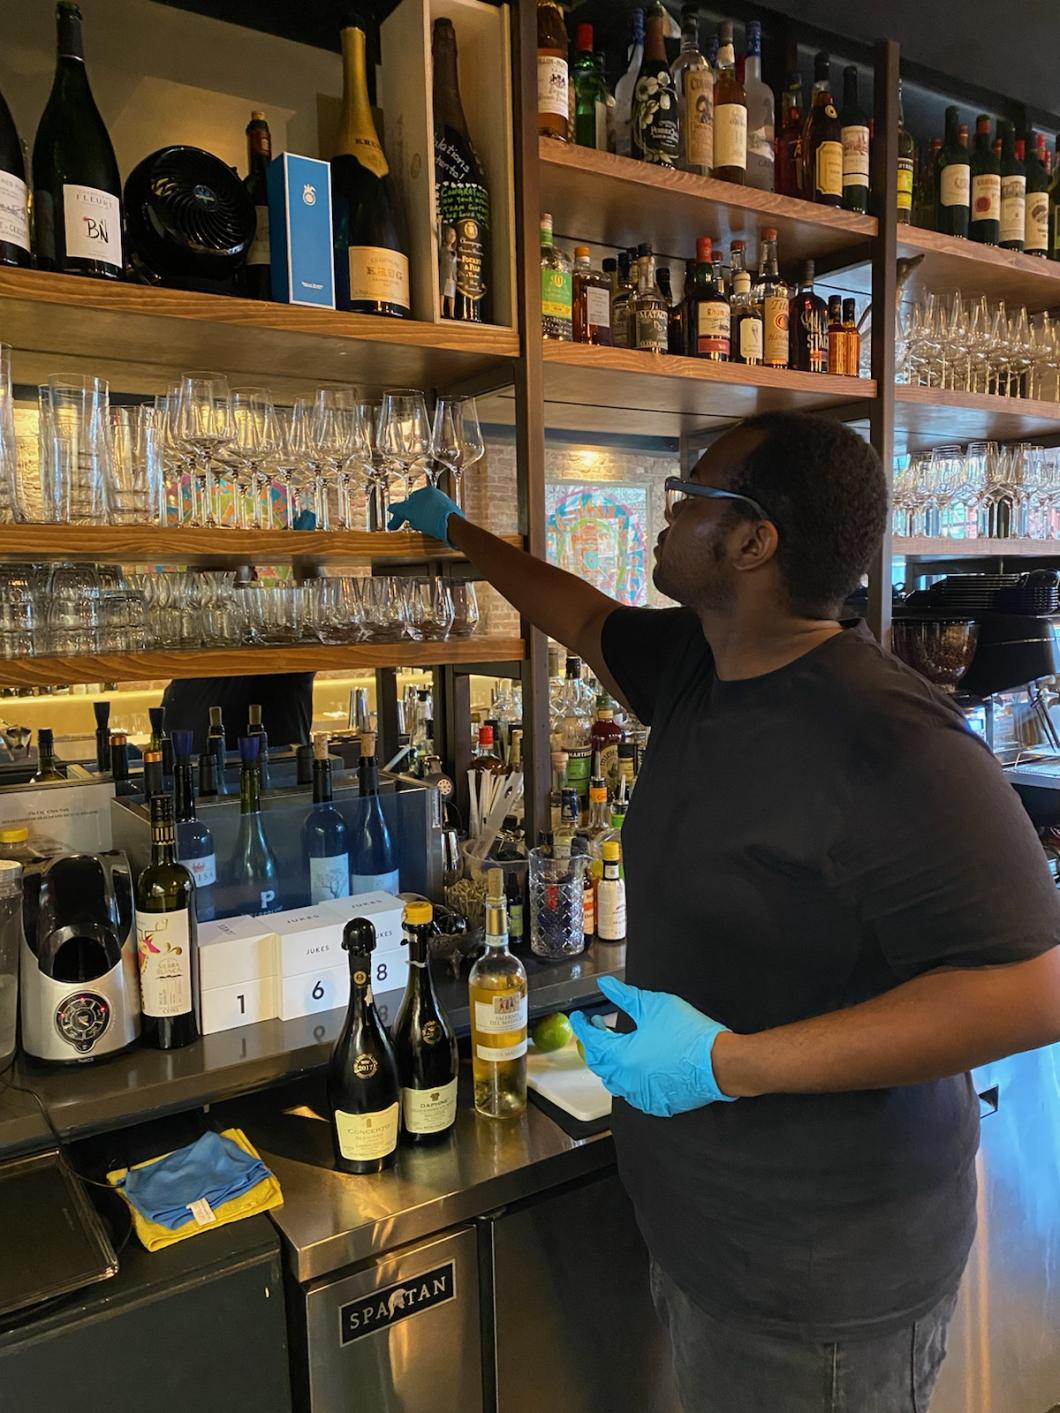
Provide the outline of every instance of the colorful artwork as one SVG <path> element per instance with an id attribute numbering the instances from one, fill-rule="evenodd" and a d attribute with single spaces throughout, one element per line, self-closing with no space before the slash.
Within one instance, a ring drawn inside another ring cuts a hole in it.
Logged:
<path id="1" fill-rule="evenodd" d="M 546 486 L 546 542 L 549 561 L 587 581 L 625 605 L 645 605 L 648 600 L 648 495 L 645 487 L 601 483 L 583 484 L 560 483 Z"/>

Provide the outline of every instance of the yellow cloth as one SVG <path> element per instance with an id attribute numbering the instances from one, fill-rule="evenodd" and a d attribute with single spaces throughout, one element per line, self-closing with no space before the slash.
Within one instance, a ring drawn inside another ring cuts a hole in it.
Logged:
<path id="1" fill-rule="evenodd" d="M 173 1230 L 145 1218 L 127 1198 L 123 1188 L 118 1187 L 130 1170 L 122 1168 L 107 1173 L 107 1181 L 116 1187 L 129 1207 L 137 1236 L 148 1251 L 157 1251 L 203 1232 L 213 1230 L 222 1225 L 270 1210 L 283 1204 L 283 1195 L 277 1178 L 272 1174 L 253 1188 L 213 1209 L 214 1220 L 201 1224 L 194 1219 L 179 1229 Z M 229 1139 L 254 1158 L 261 1158 L 242 1131 L 233 1127 L 220 1135 Z M 163 1154 L 133 1166 L 137 1168 L 147 1167 L 170 1155 Z"/>

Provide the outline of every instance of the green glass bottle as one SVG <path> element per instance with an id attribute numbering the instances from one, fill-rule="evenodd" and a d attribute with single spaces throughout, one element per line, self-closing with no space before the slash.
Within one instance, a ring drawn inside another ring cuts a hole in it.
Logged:
<path id="1" fill-rule="evenodd" d="M 139 960 L 144 1036 L 162 1050 L 180 1048 L 195 1040 L 199 1033 L 196 1018 L 197 980 L 195 890 L 190 872 L 174 858 L 176 838 L 172 798 L 159 794 L 151 799 L 151 861 L 141 873 L 136 886 L 137 947 Z"/>

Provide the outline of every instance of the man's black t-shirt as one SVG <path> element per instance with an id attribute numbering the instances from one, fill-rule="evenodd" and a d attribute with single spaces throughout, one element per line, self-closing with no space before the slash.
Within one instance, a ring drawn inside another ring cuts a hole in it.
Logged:
<path id="1" fill-rule="evenodd" d="M 955 706 L 879 647 L 864 625 L 852 626 L 784 668 L 746 681 L 719 680 L 697 616 L 686 610 L 619 609 L 606 621 L 602 647 L 608 668 L 636 715 L 653 731 L 623 832 L 629 913 L 628 981 L 643 988 L 674 993 L 736 1031 L 754 1032 L 850 1006 L 932 969 L 1007 963 L 1036 956 L 1060 940 L 1060 907 L 1041 848 L 1018 800 L 990 753 L 967 730 Z M 820 1341 L 886 1331 L 912 1323 L 957 1285 L 974 1234 L 978 1103 L 967 1075 L 907 1087 L 826 1095 L 774 1095 L 705 1107 L 673 1118 L 650 1117 L 617 1100 L 613 1124 L 622 1174 L 653 1256 L 692 1300 L 719 1317 Z"/>
<path id="2" fill-rule="evenodd" d="M 166 688 L 162 703 L 166 710 L 166 728 L 168 732 L 178 729 L 191 729 L 194 735 L 194 751 L 204 751 L 211 706 L 221 706 L 228 749 L 237 748 L 239 737 L 245 734 L 250 704 L 261 704 L 262 722 L 272 748 L 308 743 L 313 717 L 312 694 L 315 673 L 287 673 L 270 675 L 174 680 Z"/>

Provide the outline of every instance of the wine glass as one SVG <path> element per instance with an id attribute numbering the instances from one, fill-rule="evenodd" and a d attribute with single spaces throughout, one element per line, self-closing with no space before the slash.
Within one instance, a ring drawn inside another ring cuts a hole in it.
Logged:
<path id="1" fill-rule="evenodd" d="M 378 400 L 361 400 L 355 405 L 361 422 L 366 445 L 366 458 L 364 465 L 366 484 L 366 528 L 370 530 L 385 530 L 387 526 L 389 503 L 389 466 L 379 446 L 378 437 L 381 417 L 382 403 Z"/>
<path id="2" fill-rule="evenodd" d="M 319 389 L 315 397 L 313 438 L 317 453 L 316 497 L 318 508 L 318 523 L 325 529 L 329 528 L 329 479 L 335 486 L 339 522 L 343 528 L 349 528 L 349 485 L 352 479 L 352 466 L 358 457 L 363 460 L 367 452 L 367 441 L 354 395 L 351 389 Z"/>
<path id="3" fill-rule="evenodd" d="M 233 441 L 234 427 L 231 395 L 225 376 L 209 373 L 193 373 L 182 376 L 180 386 L 178 416 L 178 436 L 181 443 L 192 451 L 196 461 L 195 473 L 198 522 L 215 528 L 218 524 L 216 488 L 210 460 Z"/>
<path id="4" fill-rule="evenodd" d="M 380 452 L 406 479 L 406 490 L 411 489 L 412 469 L 428 461 L 432 451 L 430 422 L 424 392 L 413 389 L 392 389 L 384 392 L 377 433 L 377 444 Z"/>
<path id="5" fill-rule="evenodd" d="M 482 458 L 485 450 L 475 399 L 468 396 L 442 396 L 436 404 L 432 436 L 432 458 L 443 465 L 448 474 L 449 492 L 458 506 L 464 510 L 463 474 L 466 470 Z M 436 485 L 436 475 L 431 483 Z"/>
<path id="6" fill-rule="evenodd" d="M 248 528 L 247 499 L 249 495 L 251 514 L 248 522 L 254 529 L 272 528 L 272 508 L 268 488 L 269 479 L 263 471 L 264 465 L 277 451 L 279 432 L 271 394 L 266 388 L 251 388 L 235 389 L 232 394 L 233 438 L 226 457 L 233 466 L 237 524 L 241 528 Z"/>
<path id="7" fill-rule="evenodd" d="M 278 407 L 274 409 L 277 432 L 276 446 L 272 461 L 272 468 L 283 489 L 285 524 L 287 529 L 294 529 L 298 511 L 296 500 L 296 482 L 304 460 L 299 446 L 303 433 L 303 423 L 307 405 L 304 399 L 290 408 Z"/>

